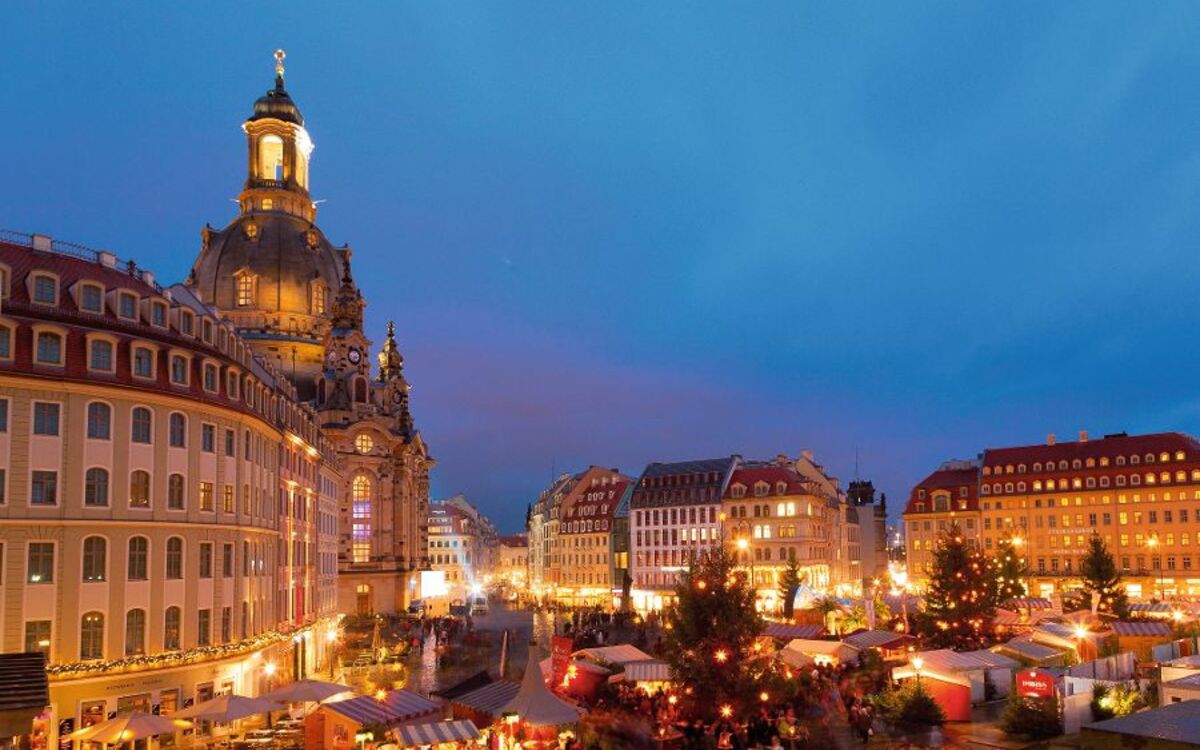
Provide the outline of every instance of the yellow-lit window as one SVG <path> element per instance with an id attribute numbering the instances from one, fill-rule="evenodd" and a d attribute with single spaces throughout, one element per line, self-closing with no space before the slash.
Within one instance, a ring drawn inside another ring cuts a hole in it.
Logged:
<path id="1" fill-rule="evenodd" d="M 237 298 L 236 302 L 238 306 L 244 307 L 253 305 L 254 289 L 254 279 L 252 275 L 244 273 L 236 277 L 237 289 Z"/>
<path id="2" fill-rule="evenodd" d="M 355 439 L 355 447 L 358 452 L 362 454 L 369 453 L 373 448 L 373 440 L 369 434 L 361 433 Z M 366 482 L 365 477 L 358 477 Z"/>

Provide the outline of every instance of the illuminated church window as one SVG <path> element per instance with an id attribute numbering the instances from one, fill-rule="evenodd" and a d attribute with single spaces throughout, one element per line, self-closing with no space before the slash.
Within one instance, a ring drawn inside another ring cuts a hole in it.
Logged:
<path id="1" fill-rule="evenodd" d="M 352 484 L 352 537 L 351 544 L 352 562 L 369 562 L 371 553 L 371 493 L 370 480 L 365 476 L 354 477 Z"/>
<path id="2" fill-rule="evenodd" d="M 358 452 L 364 454 L 369 453 L 373 447 L 373 440 L 370 435 L 364 433 L 357 436 L 355 440 L 355 447 Z M 365 482 L 365 478 L 360 477 L 359 479 L 363 479 Z"/>

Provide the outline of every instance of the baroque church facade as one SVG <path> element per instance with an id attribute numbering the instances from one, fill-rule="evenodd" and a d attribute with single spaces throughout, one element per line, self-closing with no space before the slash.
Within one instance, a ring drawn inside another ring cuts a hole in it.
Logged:
<path id="1" fill-rule="evenodd" d="M 278 51 L 274 87 L 255 102 L 252 115 L 243 125 L 248 144 L 247 179 L 238 199 L 240 213 L 223 229 L 204 227 L 201 247 L 187 283 L 205 302 L 215 305 L 237 327 L 239 334 L 292 381 L 300 398 L 314 405 L 323 432 L 335 446 L 345 466 L 343 487 L 339 488 L 338 606 L 343 613 L 372 614 L 404 611 L 410 601 L 421 596 L 419 570 L 428 567 L 426 521 L 429 502 L 429 474 L 435 463 L 413 423 L 406 380 L 393 326 L 390 322 L 373 372 L 370 352 L 372 344 L 364 329 L 365 301 L 352 276 L 350 247 L 332 245 L 315 222 L 317 209 L 309 194 L 309 164 L 313 146 L 300 111 L 284 87 L 283 52 Z"/>

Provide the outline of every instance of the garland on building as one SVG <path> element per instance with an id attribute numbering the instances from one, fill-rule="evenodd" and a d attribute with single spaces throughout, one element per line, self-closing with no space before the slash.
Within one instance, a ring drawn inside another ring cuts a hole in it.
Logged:
<path id="1" fill-rule="evenodd" d="M 107 660 L 93 660 L 47 665 L 46 670 L 48 677 L 55 680 L 70 679 L 100 673 L 128 672 L 144 670 L 168 668 L 247 654 L 281 642 L 287 646 L 280 655 L 284 656 L 291 650 L 293 639 L 299 634 L 311 628 L 304 628 L 286 632 L 275 630 L 265 632 L 253 637 L 226 644 L 196 647 L 186 650 L 129 656 Z"/>

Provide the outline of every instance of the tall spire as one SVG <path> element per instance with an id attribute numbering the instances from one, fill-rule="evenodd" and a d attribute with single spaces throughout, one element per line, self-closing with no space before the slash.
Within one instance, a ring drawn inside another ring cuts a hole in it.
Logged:
<path id="1" fill-rule="evenodd" d="M 276 85 L 277 89 L 283 89 L 284 61 L 286 57 L 285 51 L 280 47 L 273 53 L 275 61 Z"/>
<path id="2" fill-rule="evenodd" d="M 385 382 L 400 378 L 402 374 L 403 358 L 399 351 L 395 338 L 395 325 L 393 321 L 388 321 L 387 334 L 378 356 L 379 370 L 379 380 Z"/>

